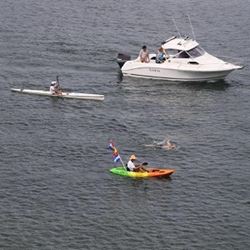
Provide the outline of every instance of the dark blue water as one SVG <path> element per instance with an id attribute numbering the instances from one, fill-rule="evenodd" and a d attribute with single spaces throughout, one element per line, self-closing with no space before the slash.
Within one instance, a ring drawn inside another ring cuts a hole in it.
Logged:
<path id="1" fill-rule="evenodd" d="M 250 104 L 249 65 L 250 61 L 249 36 L 249 19 L 250 5 L 248 1 L 239 0 L 207 1 L 169 1 L 157 0 L 145 1 L 45 0 L 41 1 L 23 0 L 15 1 L 8 0 L 0 2 L 0 94 L 0 249 L 250 249 L 250 190 L 249 186 L 250 170 L 250 123 L 249 110 Z M 155 50 L 161 41 L 177 33 L 171 18 L 175 18 L 180 34 L 192 34 L 187 15 L 191 18 L 196 38 L 207 51 L 215 55 L 235 58 L 246 66 L 243 70 L 231 73 L 224 81 L 213 83 L 176 83 L 128 78 L 121 80 L 115 59 L 117 51 L 127 51 L 136 56 L 142 44 L 146 43 L 151 51 Z M 176 172 L 171 179 L 158 179 L 138 180 L 113 175 L 108 171 L 113 165 L 110 152 L 106 149 L 109 139 L 114 139 L 125 162 L 131 153 L 135 153 L 142 160 L 156 166 L 174 168 Z M 9 92 L 11 87 L 24 87 L 32 89 L 46 89 L 56 75 L 60 76 L 61 83 L 65 89 L 82 92 L 105 94 L 105 102 L 95 102 L 71 100 L 56 100 L 45 97 L 21 95 Z M 179 149 L 171 151 L 144 147 L 156 140 L 162 140 L 167 136 L 177 143 Z"/>

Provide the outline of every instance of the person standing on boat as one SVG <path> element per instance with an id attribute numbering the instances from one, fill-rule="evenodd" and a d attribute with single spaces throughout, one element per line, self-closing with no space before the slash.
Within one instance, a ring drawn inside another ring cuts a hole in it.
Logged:
<path id="1" fill-rule="evenodd" d="M 145 45 L 143 45 L 142 48 L 139 53 L 139 57 L 141 62 L 144 63 L 149 63 L 150 61 L 149 57 L 149 53 L 147 49 L 147 46 Z"/>
<path id="2" fill-rule="evenodd" d="M 137 159 L 135 155 L 131 155 L 127 164 L 127 171 L 142 172 L 148 172 L 148 170 L 143 167 L 142 164 L 135 164 L 135 162 Z"/>

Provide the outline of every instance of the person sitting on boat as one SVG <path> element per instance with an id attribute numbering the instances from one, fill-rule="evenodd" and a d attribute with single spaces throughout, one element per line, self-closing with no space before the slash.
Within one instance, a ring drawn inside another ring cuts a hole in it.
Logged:
<path id="1" fill-rule="evenodd" d="M 48 90 L 52 93 L 50 94 L 54 94 L 52 95 L 56 94 L 55 85 L 56 85 L 56 81 L 52 81 L 50 85 L 50 89 Z"/>
<path id="2" fill-rule="evenodd" d="M 142 63 L 149 63 L 150 61 L 149 57 L 149 53 L 145 44 L 144 46 L 143 44 L 142 48 L 139 53 L 139 58 Z"/>
<path id="3" fill-rule="evenodd" d="M 165 49 L 161 46 L 158 50 L 158 52 L 156 58 L 156 63 L 161 63 L 165 61 L 165 60 L 169 58 L 169 56 Z"/>
<path id="4" fill-rule="evenodd" d="M 133 155 L 135 154 L 131 155 L 127 164 L 127 171 L 142 172 L 148 172 L 148 170 L 143 167 L 142 164 L 135 164 L 135 162 L 137 159 L 135 155 Z"/>
<path id="5" fill-rule="evenodd" d="M 50 92 L 54 95 L 58 95 L 62 94 L 62 92 L 58 81 L 52 81 L 50 87 Z"/>

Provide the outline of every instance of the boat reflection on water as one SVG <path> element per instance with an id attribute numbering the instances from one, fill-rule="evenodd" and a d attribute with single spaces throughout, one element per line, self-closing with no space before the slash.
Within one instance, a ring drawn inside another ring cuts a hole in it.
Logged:
<path id="1" fill-rule="evenodd" d="M 200 90 L 212 90 L 223 91 L 227 89 L 230 85 L 226 80 L 222 79 L 221 80 L 213 81 L 195 82 L 183 82 L 181 83 L 183 87 L 185 87 L 191 90 L 199 91 Z"/>

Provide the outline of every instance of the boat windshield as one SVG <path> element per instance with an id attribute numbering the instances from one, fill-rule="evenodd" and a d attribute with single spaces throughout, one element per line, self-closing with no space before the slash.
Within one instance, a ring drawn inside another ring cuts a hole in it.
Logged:
<path id="1" fill-rule="evenodd" d="M 203 49 L 199 46 L 196 46 L 196 47 L 188 51 L 187 51 L 189 55 L 193 58 L 198 57 L 204 54 L 205 53 Z"/>
<path id="2" fill-rule="evenodd" d="M 179 53 L 180 51 L 181 50 L 173 49 L 167 49 L 167 53 L 171 56 L 173 56 Z"/>
<path id="3" fill-rule="evenodd" d="M 175 57 L 180 58 L 190 58 L 190 56 L 186 51 L 182 51 Z"/>
<path id="4" fill-rule="evenodd" d="M 190 58 L 190 55 L 185 51 L 178 50 L 174 49 L 168 49 L 167 51 L 169 55 L 174 57 L 175 58 Z"/>
<path id="5" fill-rule="evenodd" d="M 199 46 L 197 46 L 187 51 L 183 50 L 183 51 L 175 49 L 167 49 L 167 51 L 169 55 L 174 57 L 177 58 L 195 58 L 200 56 L 204 54 L 205 53 L 203 49 Z"/>

